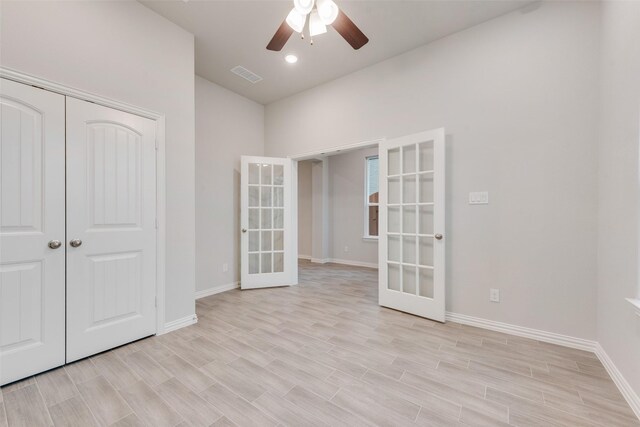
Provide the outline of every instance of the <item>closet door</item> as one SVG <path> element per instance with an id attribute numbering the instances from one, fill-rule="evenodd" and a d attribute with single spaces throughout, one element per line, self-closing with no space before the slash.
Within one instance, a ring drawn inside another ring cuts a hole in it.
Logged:
<path id="1" fill-rule="evenodd" d="M 63 364 L 65 359 L 65 177 L 65 100 L 63 96 L 0 78 L 0 307 L 0 386 Z"/>
<path id="2" fill-rule="evenodd" d="M 156 180 L 155 121 L 72 98 L 67 98 L 67 363 L 156 333 Z"/>

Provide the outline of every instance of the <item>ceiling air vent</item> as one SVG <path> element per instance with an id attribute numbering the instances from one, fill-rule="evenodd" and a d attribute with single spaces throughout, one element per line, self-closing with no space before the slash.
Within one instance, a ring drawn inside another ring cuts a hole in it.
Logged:
<path id="1" fill-rule="evenodd" d="M 263 78 L 254 73 L 247 69 L 241 66 L 237 66 L 233 68 L 230 71 L 237 75 L 245 79 L 254 84 L 262 80 L 263 80 Z"/>

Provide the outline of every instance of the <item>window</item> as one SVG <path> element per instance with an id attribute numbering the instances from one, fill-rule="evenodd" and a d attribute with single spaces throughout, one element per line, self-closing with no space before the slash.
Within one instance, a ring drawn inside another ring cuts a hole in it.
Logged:
<path id="1" fill-rule="evenodd" d="M 379 187 L 379 161 L 378 156 L 371 156 L 366 158 L 365 203 L 365 226 L 364 237 L 370 237 L 377 238 L 378 233 Z"/>

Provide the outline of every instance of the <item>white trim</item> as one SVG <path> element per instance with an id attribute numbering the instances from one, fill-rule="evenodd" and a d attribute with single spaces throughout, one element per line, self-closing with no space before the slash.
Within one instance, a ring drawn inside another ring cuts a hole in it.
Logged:
<path id="1" fill-rule="evenodd" d="M 313 263 L 325 264 L 331 262 L 331 259 L 329 258 L 319 259 L 321 258 L 312 258 L 314 257 L 310 258 L 310 261 Z"/>
<path id="2" fill-rule="evenodd" d="M 239 288 L 241 283 L 238 281 L 227 284 L 212 287 L 208 289 L 197 291 L 195 293 L 195 298 L 196 300 L 227 291 Z"/>
<path id="3" fill-rule="evenodd" d="M 298 257 L 298 259 L 309 260 L 310 262 L 312 258 L 311 255 L 307 255 L 299 254 Z"/>
<path id="4" fill-rule="evenodd" d="M 596 344 L 595 354 L 602 363 L 612 379 L 631 408 L 637 417 L 640 419 L 640 397 L 636 393 L 617 368 L 611 359 L 599 343 Z"/>
<path id="5" fill-rule="evenodd" d="M 329 259 L 328 262 L 344 265 L 348 265 L 353 266 L 370 268 L 374 269 L 378 269 L 378 264 L 374 263 L 358 261 L 339 259 Z"/>
<path id="6" fill-rule="evenodd" d="M 0 65 L 0 77 L 33 86 L 53 92 L 116 109 L 134 114 L 155 120 L 164 116 L 162 114 L 151 110 L 145 109 L 98 95 L 82 90 L 59 84 L 44 78 L 38 77 L 9 68 Z"/>
<path id="7" fill-rule="evenodd" d="M 451 312 L 446 312 L 446 320 L 458 323 L 504 333 L 536 340 L 582 350 L 593 352 L 596 350 L 597 342 L 590 340 L 535 329 L 470 316 Z"/>
<path id="8" fill-rule="evenodd" d="M 288 156 L 288 158 L 298 161 L 312 159 L 320 157 L 324 157 L 339 153 L 342 153 L 359 149 L 377 146 L 386 139 L 384 138 L 380 138 L 376 139 L 370 140 L 329 148 L 322 150 L 317 150 L 300 154 Z"/>
<path id="9" fill-rule="evenodd" d="M 379 236 L 363 236 L 362 239 L 363 241 L 374 242 L 378 242 L 379 240 Z"/>
<path id="10" fill-rule="evenodd" d="M 174 322 L 165 323 L 165 302 L 166 230 L 166 189 L 165 148 L 165 116 L 160 113 L 128 104 L 68 86 L 62 85 L 49 80 L 28 74 L 6 67 L 0 66 L 0 77 L 20 83 L 25 84 L 81 100 L 88 101 L 100 105 L 151 119 L 156 121 L 156 136 L 157 142 L 156 163 L 156 215 L 158 223 L 157 229 L 156 272 L 156 334 L 160 335 L 166 331 L 166 325 Z"/>
<path id="11" fill-rule="evenodd" d="M 640 316 L 640 299 L 627 298 L 627 301 L 634 306 L 635 311 L 638 316 Z"/>
<path id="12" fill-rule="evenodd" d="M 191 314 L 193 315 L 186 316 L 182 318 L 171 321 L 163 325 L 163 334 L 165 334 L 197 323 L 197 314 Z M 159 333 L 156 335 L 160 335 Z"/>

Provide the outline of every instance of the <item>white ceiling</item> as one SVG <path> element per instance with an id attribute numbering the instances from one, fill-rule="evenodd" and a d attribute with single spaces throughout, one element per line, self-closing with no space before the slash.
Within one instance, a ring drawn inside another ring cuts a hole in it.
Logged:
<path id="1" fill-rule="evenodd" d="M 370 39 L 369 43 L 357 51 L 353 50 L 336 31 L 329 27 L 326 34 L 315 37 L 313 47 L 295 33 L 281 52 L 268 51 L 265 47 L 292 7 L 292 0 L 274 1 L 222 1 L 142 0 L 143 4 L 195 35 L 195 66 L 196 74 L 262 104 L 267 104 L 363 68 L 435 40 L 522 7 L 529 1 L 523 0 L 355 1 L 335 0 L 338 5 Z M 253 84 L 230 72 L 231 68 L 240 64 L 262 77 L 263 81 Z M 292 65 L 284 62 L 284 55 L 295 53 L 300 60 Z"/>

